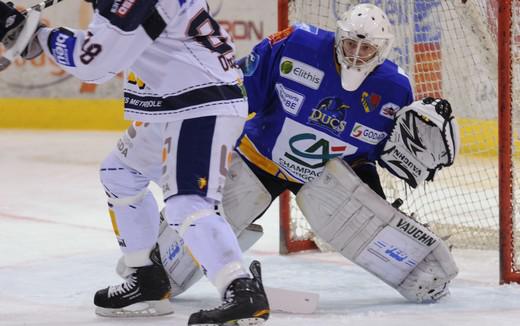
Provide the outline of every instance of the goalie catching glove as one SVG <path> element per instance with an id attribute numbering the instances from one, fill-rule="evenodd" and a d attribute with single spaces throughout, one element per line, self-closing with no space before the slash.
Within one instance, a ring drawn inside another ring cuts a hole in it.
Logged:
<path id="1" fill-rule="evenodd" d="M 433 180 L 435 173 L 443 167 L 452 165 L 457 154 L 460 143 L 458 125 L 452 113 L 451 105 L 447 100 L 428 97 L 421 101 L 414 102 L 396 113 L 394 127 L 383 149 L 379 163 L 393 174 L 404 180 L 413 188 L 424 181 L 429 181 Z"/>

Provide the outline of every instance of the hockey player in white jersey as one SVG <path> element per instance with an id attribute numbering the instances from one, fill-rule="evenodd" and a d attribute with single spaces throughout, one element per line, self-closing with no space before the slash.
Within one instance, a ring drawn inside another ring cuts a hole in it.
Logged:
<path id="1" fill-rule="evenodd" d="M 385 201 L 376 166 L 377 162 L 413 187 L 433 178 L 440 169 L 453 164 L 459 145 L 457 126 L 450 104 L 445 100 L 429 98 L 414 102 L 409 79 L 396 64 L 387 60 L 393 37 L 390 24 L 382 10 L 372 4 L 362 4 L 353 7 L 341 17 L 336 34 L 307 25 L 294 26 L 260 42 L 246 59 L 241 61 L 250 108 L 256 115 L 248 121 L 237 144 L 224 190 L 223 209 L 235 232 L 242 238 L 244 230 L 263 213 L 285 189 L 296 194 L 299 205 L 315 233 L 344 256 L 372 273 L 395 289 L 408 300 L 415 302 L 433 302 L 448 294 L 448 284 L 457 274 L 456 266 L 446 244 L 435 234 Z M 180 293 L 192 284 L 195 266 L 189 256 L 180 254 L 164 262 L 173 287 Z M 163 232 L 159 240 L 160 248 L 179 248 L 179 241 L 174 232 Z"/>
<path id="2" fill-rule="evenodd" d="M 63 27 L 49 28 L 39 26 L 25 50 L 20 52 L 23 58 L 34 57 L 44 52 L 66 71 L 86 82 L 103 83 L 121 71 L 125 71 L 124 100 L 125 119 L 134 121 L 117 144 L 116 148 L 101 164 L 100 177 L 108 198 L 109 211 L 115 233 L 126 263 L 133 270 L 124 283 L 99 290 L 94 297 L 97 313 L 104 316 L 133 316 L 160 315 L 174 312 L 169 301 L 170 287 L 156 246 L 159 224 L 158 206 L 147 187 L 150 182 L 157 182 L 163 189 L 166 216 L 170 225 L 175 228 L 209 279 L 214 284 L 225 303 L 217 308 L 198 312 L 190 316 L 188 325 L 261 324 L 269 317 L 269 307 L 262 284 L 259 263 L 254 261 L 247 270 L 237 240 L 225 217 L 214 209 L 221 200 L 231 151 L 248 114 L 247 100 L 242 87 L 242 74 L 235 64 L 234 47 L 228 35 L 210 15 L 206 0 L 100 0 L 95 3 L 95 13 L 87 31 Z M 7 47 L 17 43 L 17 36 L 26 34 L 25 17 L 16 11 L 11 4 L 0 3 L 0 38 Z"/>

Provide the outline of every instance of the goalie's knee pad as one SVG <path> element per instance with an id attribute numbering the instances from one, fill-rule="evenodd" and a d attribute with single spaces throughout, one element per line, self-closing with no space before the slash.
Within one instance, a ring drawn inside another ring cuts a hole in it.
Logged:
<path id="1" fill-rule="evenodd" d="M 261 182 L 240 156 L 237 152 L 232 152 L 232 160 L 227 175 L 222 203 L 226 218 L 237 235 L 247 227 L 268 208 L 271 203 L 272 199 L 270 194 Z"/>
<path id="2" fill-rule="evenodd" d="M 439 237 L 425 227 L 393 207 L 374 192 L 358 178 L 349 166 L 341 160 L 335 159 L 328 162 L 321 176 L 303 186 L 296 198 L 300 208 L 306 217 L 315 234 L 347 258 L 372 273 L 397 290 L 407 299 L 418 302 L 434 301 L 447 294 L 447 283 L 457 275 L 458 270 L 446 245 Z"/>

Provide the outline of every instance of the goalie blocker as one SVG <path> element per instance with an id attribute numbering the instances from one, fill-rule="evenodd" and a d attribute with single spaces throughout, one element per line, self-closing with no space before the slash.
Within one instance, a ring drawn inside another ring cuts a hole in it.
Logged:
<path id="1" fill-rule="evenodd" d="M 342 159 L 333 159 L 327 163 L 321 176 L 303 186 L 296 197 L 297 203 L 311 226 L 315 234 L 344 256 L 373 274 L 395 289 L 408 300 L 416 302 L 430 302 L 435 301 L 449 293 L 448 284 L 457 274 L 458 270 L 447 246 L 439 237 L 425 227 L 395 208 L 379 196 L 360 180 L 349 166 Z"/>

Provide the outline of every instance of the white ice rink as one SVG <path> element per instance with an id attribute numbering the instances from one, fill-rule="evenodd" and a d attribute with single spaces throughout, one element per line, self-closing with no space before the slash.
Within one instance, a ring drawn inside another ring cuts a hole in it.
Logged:
<path id="1" fill-rule="evenodd" d="M 208 308 L 218 304 L 217 294 L 208 281 L 203 280 L 176 300 L 174 315 L 149 319 L 107 319 L 95 315 L 92 301 L 95 290 L 120 281 L 113 270 L 119 251 L 107 212 L 104 193 L 98 181 L 98 165 L 115 144 L 119 133 L 86 132 L 32 132 L 3 130 L 0 136 L 0 325 L 186 325 L 189 314 L 201 308 Z M 274 206 L 262 220 L 267 235 L 247 253 L 247 259 L 256 258 L 263 263 L 264 283 L 269 286 L 290 288 L 319 292 L 321 297 L 318 311 L 312 315 L 292 315 L 273 312 L 267 325 L 302 326 L 314 325 L 383 326 L 437 326 L 441 325 L 466 326 L 511 326 L 520 324 L 520 285 L 498 286 L 498 258 L 495 252 L 473 251 L 454 251 L 461 272 L 452 285 L 452 296 L 437 304 L 421 305 L 407 303 L 397 292 L 336 254 L 305 254 L 282 256 L 277 255 L 278 238 L 276 210 Z"/>

